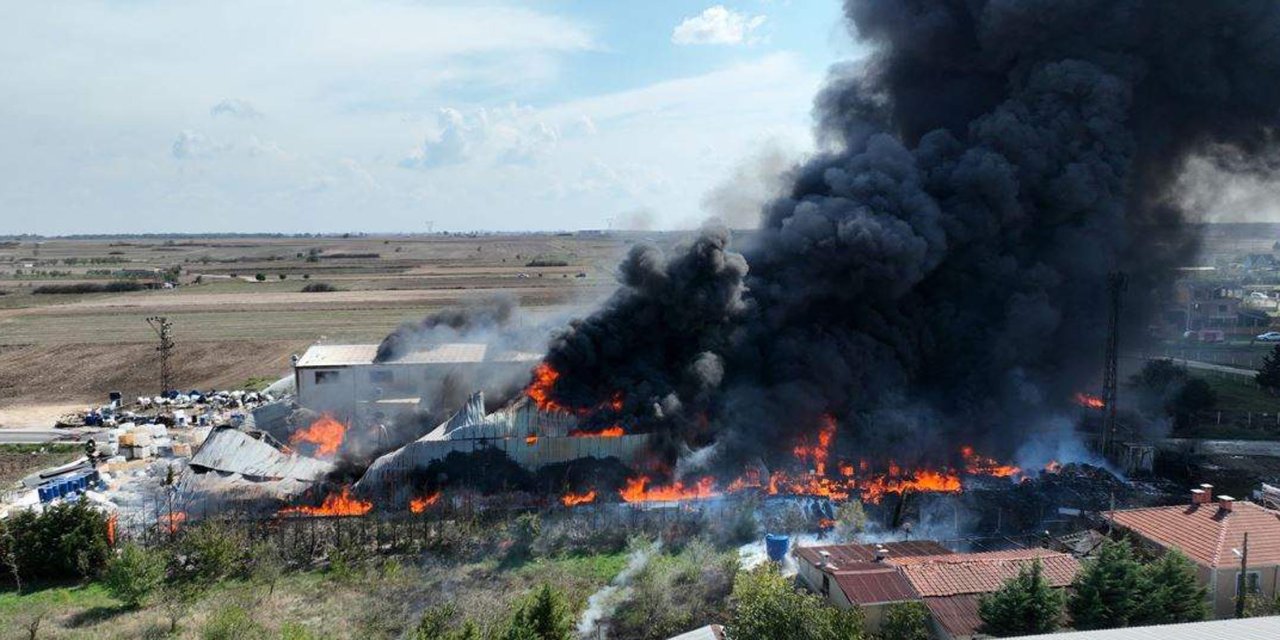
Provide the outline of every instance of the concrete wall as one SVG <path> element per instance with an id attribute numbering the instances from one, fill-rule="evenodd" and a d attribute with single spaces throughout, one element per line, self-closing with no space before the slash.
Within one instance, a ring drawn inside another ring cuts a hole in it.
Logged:
<path id="1" fill-rule="evenodd" d="M 1199 573 L 1203 585 L 1212 579 L 1211 592 L 1210 596 L 1213 602 L 1211 614 L 1214 618 L 1226 619 L 1234 617 L 1236 596 L 1236 591 L 1239 567 L 1219 567 L 1215 573 L 1203 568 Z M 1280 566 L 1270 565 L 1268 566 L 1251 566 L 1247 569 L 1251 572 L 1258 572 L 1261 589 L 1261 597 L 1267 601 L 1273 601 L 1276 596 L 1277 583 L 1280 578 Z"/>

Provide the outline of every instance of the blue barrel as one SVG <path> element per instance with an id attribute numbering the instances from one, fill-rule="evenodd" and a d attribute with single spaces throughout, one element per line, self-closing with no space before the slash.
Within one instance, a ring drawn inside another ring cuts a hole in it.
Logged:
<path id="1" fill-rule="evenodd" d="M 765 539 L 767 555 L 771 561 L 780 563 L 783 562 L 787 554 L 789 546 L 789 536 L 785 535 L 767 534 Z"/>
<path id="2" fill-rule="evenodd" d="M 47 485 L 42 485 L 37 488 L 38 498 L 41 503 L 48 502 L 51 500 L 49 488 Z"/>

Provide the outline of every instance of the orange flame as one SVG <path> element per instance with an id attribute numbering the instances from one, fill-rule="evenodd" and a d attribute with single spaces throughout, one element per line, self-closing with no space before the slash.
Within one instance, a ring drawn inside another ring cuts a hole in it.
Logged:
<path id="1" fill-rule="evenodd" d="M 410 511 L 416 514 L 423 513 L 428 508 L 438 503 L 441 497 L 441 492 L 435 492 L 427 495 L 411 499 L 409 505 Z"/>
<path id="2" fill-rule="evenodd" d="M 1052 473 L 1060 473 L 1062 466 L 1062 464 L 1055 460 L 1051 460 L 1050 462 L 1045 465 L 1045 472 Z"/>
<path id="3" fill-rule="evenodd" d="M 373 509 L 373 503 L 369 501 L 364 501 L 352 496 L 349 487 L 343 487 L 339 494 L 329 494 L 319 507 L 305 506 L 288 507 L 281 510 L 280 515 L 287 515 L 296 514 L 327 517 L 332 516 L 358 516 L 365 515 Z"/>
<path id="4" fill-rule="evenodd" d="M 535 404 L 541 410 L 547 412 L 563 412 L 569 409 L 553 400 L 551 396 L 552 390 L 560 376 L 559 372 L 546 362 L 542 362 L 536 366 L 533 372 L 533 379 L 526 389 L 525 393 Z"/>
<path id="5" fill-rule="evenodd" d="M 620 425 L 616 425 L 597 431 L 588 431 L 576 430 L 568 434 L 573 437 L 591 437 L 614 438 L 623 436 L 626 433 Z"/>
<path id="6" fill-rule="evenodd" d="M 315 455 L 319 457 L 332 457 L 338 452 L 344 439 L 347 428 L 340 422 L 325 413 L 308 427 L 294 432 L 289 439 L 290 444 L 308 443 L 315 446 Z"/>
<path id="7" fill-rule="evenodd" d="M 715 489 L 715 483 L 713 478 L 707 477 L 702 478 L 692 485 L 686 485 L 678 480 L 670 485 L 649 487 L 651 480 L 648 476 L 640 476 L 626 480 L 626 485 L 618 492 L 624 502 L 633 503 L 643 502 L 693 500 L 712 498 L 720 495 Z"/>
<path id="8" fill-rule="evenodd" d="M 176 511 L 174 512 L 162 514 L 158 517 L 157 524 L 170 534 L 176 533 L 187 518 L 186 512 Z"/>
<path id="9" fill-rule="evenodd" d="M 834 438 L 836 427 L 836 422 L 833 416 L 826 415 L 822 416 L 822 426 L 817 437 L 817 444 L 810 446 L 807 438 L 794 448 L 792 453 L 803 462 L 811 460 L 816 476 L 826 476 L 826 464 L 828 459 L 830 446 Z"/>
<path id="10" fill-rule="evenodd" d="M 1074 395 L 1074 401 L 1080 406 L 1091 409 L 1101 409 L 1105 408 L 1106 404 L 1105 400 L 1100 397 L 1082 392 L 1079 392 Z"/>
<path id="11" fill-rule="evenodd" d="M 1023 472 L 1018 466 L 1002 465 L 994 459 L 982 456 L 975 453 L 972 447 L 965 446 L 960 450 L 965 460 L 965 471 L 971 475 L 982 475 L 998 477 L 1010 477 L 1019 475 Z"/>
<path id="12" fill-rule="evenodd" d="M 597 493 L 594 489 L 582 494 L 567 493 L 561 497 L 561 502 L 567 507 L 571 507 L 594 502 L 597 496 Z"/>
<path id="13" fill-rule="evenodd" d="M 538 441 L 538 435 L 531 433 L 526 436 L 525 440 L 526 444 L 531 446 L 536 444 Z"/>

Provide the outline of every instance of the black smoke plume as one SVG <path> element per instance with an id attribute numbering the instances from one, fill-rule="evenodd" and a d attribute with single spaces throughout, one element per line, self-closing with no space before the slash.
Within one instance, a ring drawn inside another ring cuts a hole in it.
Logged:
<path id="1" fill-rule="evenodd" d="M 485 332 L 492 333 L 506 330 L 516 314 L 518 306 L 514 299 L 508 296 L 495 298 L 467 306 L 446 309 L 430 314 L 419 322 L 402 324 L 382 340 L 375 355 L 375 363 L 391 362 L 401 359 L 417 349 L 442 342 L 455 341 L 470 334 Z"/>
<path id="2" fill-rule="evenodd" d="M 1271 0 L 846 0 L 850 32 L 874 51 L 866 63 L 838 67 L 814 106 L 823 151 L 794 171 L 793 185 L 763 212 L 761 229 L 735 254 L 725 231 L 714 228 L 669 257 L 652 248 L 636 248 L 621 266 L 622 287 L 607 305 L 554 338 L 546 359 L 560 374 L 552 394 L 563 403 L 590 408 L 617 391 L 625 393 L 625 428 L 661 432 L 672 454 L 701 447 L 732 467 L 777 457 L 830 414 L 840 423 L 839 453 L 883 459 L 945 461 L 964 442 L 1001 456 L 1012 454 L 1038 418 L 1063 409 L 1073 392 L 1097 383 L 1104 341 L 1106 274 L 1121 269 L 1130 275 L 1127 324 L 1140 329 L 1172 267 L 1195 252 L 1195 237 L 1172 190 L 1189 158 L 1226 153 L 1237 170 L 1251 170 L 1273 159 L 1280 102 L 1280 5 Z"/>

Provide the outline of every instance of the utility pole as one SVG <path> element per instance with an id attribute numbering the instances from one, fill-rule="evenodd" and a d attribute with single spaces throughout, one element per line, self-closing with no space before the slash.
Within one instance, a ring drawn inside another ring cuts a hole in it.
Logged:
<path id="1" fill-rule="evenodd" d="M 1245 613 L 1245 604 L 1247 592 L 1247 567 L 1248 545 L 1248 534 L 1246 531 L 1243 535 L 1242 547 L 1239 550 L 1233 549 L 1233 551 L 1241 560 L 1239 575 L 1237 581 L 1237 591 L 1235 607 L 1235 618 L 1243 618 Z"/>
<path id="2" fill-rule="evenodd" d="M 1108 274 L 1107 283 L 1109 307 L 1103 388 L 1105 407 L 1104 421 L 1101 438 L 1101 450 L 1105 457 L 1115 445 L 1118 385 L 1118 356 L 1121 310 L 1123 294 L 1127 287 L 1127 276 L 1122 272 L 1116 271 Z"/>
<path id="3" fill-rule="evenodd" d="M 433 220 L 429 220 L 425 223 L 428 235 L 433 234 L 435 221 Z"/>
<path id="4" fill-rule="evenodd" d="M 156 349 L 160 355 L 161 396 L 166 395 L 171 389 L 171 379 L 170 358 L 173 349 L 176 345 L 171 336 L 172 323 L 167 317 L 159 316 L 153 316 L 145 319 L 159 338 L 159 344 Z"/>

